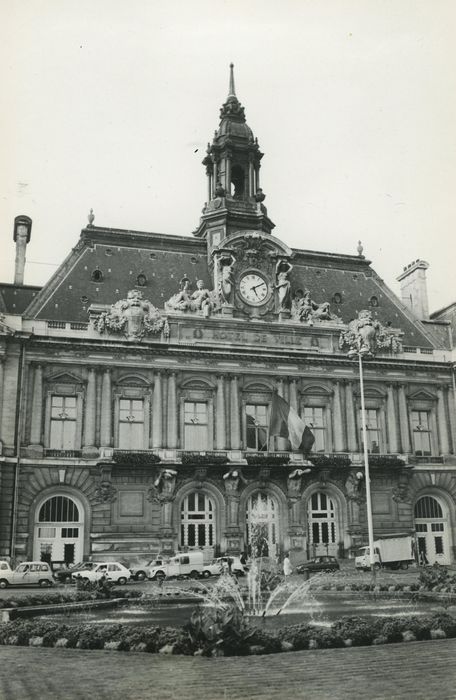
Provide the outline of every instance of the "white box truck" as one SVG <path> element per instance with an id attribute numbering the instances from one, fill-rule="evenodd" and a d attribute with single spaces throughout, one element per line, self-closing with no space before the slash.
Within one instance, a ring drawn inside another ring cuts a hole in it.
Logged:
<path id="1" fill-rule="evenodd" d="M 409 534 L 395 534 L 388 536 L 384 536 L 374 541 L 374 564 L 375 568 L 407 569 L 409 565 L 415 562 L 416 545 L 414 536 Z M 359 549 L 355 558 L 355 566 L 357 569 L 370 570 L 370 555 L 369 546 L 364 546 Z"/>
<path id="2" fill-rule="evenodd" d="M 157 580 L 167 578 L 176 578 L 186 576 L 193 578 L 197 578 L 202 575 L 205 568 L 204 561 L 204 556 L 202 551 L 193 551 L 185 553 L 181 553 L 158 565 L 151 566 L 148 570 L 148 579 Z"/>

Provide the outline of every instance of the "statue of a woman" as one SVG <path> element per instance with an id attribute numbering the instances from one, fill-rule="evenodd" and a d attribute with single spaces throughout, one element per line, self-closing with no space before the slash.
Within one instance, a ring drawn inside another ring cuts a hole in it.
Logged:
<path id="1" fill-rule="evenodd" d="M 220 296 L 223 304 L 232 304 L 234 287 L 234 274 L 233 270 L 236 260 L 232 253 L 229 253 L 228 255 L 220 259 L 220 265 L 221 277 L 219 285 Z"/>
<path id="2" fill-rule="evenodd" d="M 293 267 L 290 263 L 285 260 L 278 260 L 276 267 L 276 283 L 275 287 L 278 293 L 278 311 L 288 311 L 291 307 L 291 284 L 288 276 Z"/>
<path id="3" fill-rule="evenodd" d="M 180 291 L 173 295 L 164 305 L 166 310 L 170 310 L 185 311 L 189 309 L 191 301 L 190 296 L 190 279 L 185 276 L 180 280 Z"/>

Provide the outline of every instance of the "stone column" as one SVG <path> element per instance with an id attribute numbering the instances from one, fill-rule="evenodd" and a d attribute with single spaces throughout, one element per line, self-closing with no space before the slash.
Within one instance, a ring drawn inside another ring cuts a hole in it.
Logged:
<path id="1" fill-rule="evenodd" d="M 342 409 L 341 392 L 340 381 L 336 381 L 334 385 L 333 411 L 334 419 L 334 452 L 344 452 L 345 450 L 344 430 Z"/>
<path id="2" fill-rule="evenodd" d="M 3 358 L 0 358 L 0 447 L 1 449 L 2 427 L 3 402 L 4 384 L 4 362 Z"/>
<path id="3" fill-rule="evenodd" d="M 215 418 L 216 422 L 216 450 L 224 450 L 226 446 L 225 411 L 224 379 L 224 375 L 217 375 L 217 382 L 216 405 L 216 414 Z"/>
<path id="4" fill-rule="evenodd" d="M 250 160 L 249 165 L 249 196 L 253 196 L 255 194 L 254 189 L 254 171 L 253 160 Z"/>
<path id="5" fill-rule="evenodd" d="M 449 454 L 449 443 L 448 428 L 445 409 L 445 398 L 443 388 L 439 386 L 437 393 L 437 413 L 440 444 L 439 454 Z"/>
<path id="6" fill-rule="evenodd" d="M 240 432 L 240 408 L 239 397 L 238 376 L 234 375 L 231 377 L 230 398 L 230 422 L 231 444 L 231 449 L 236 450 L 240 449 L 241 445 Z"/>
<path id="7" fill-rule="evenodd" d="M 207 179 L 208 191 L 207 190 L 208 198 L 208 202 L 210 202 L 212 198 L 212 169 L 209 167 L 206 168 Z"/>
<path id="8" fill-rule="evenodd" d="M 394 388 L 392 384 L 387 385 L 387 423 L 389 443 L 389 453 L 396 453 L 399 451 L 398 444 L 398 439 L 396 421 L 396 413 L 394 399 Z"/>
<path id="9" fill-rule="evenodd" d="M 215 190 L 217 186 L 217 162 L 214 158 L 213 163 L 213 194 L 215 197 Z"/>
<path id="10" fill-rule="evenodd" d="M 401 447 L 402 453 L 406 454 L 412 452 L 411 447 L 409 427 L 409 419 L 407 407 L 407 403 L 404 385 L 400 385 L 398 394 L 399 404 L 399 419 L 400 429 Z"/>
<path id="11" fill-rule="evenodd" d="M 42 424 L 43 402 L 42 366 L 39 364 L 35 366 L 34 374 L 32 404 L 31 427 L 31 432 L 30 436 L 31 446 L 36 447 L 40 447 L 42 444 Z"/>
<path id="12" fill-rule="evenodd" d="M 353 382 L 347 381 L 345 388 L 345 398 L 346 416 L 347 428 L 348 450 L 350 452 L 358 452 L 358 447 L 357 432 L 355 414 L 353 394 Z"/>
<path id="13" fill-rule="evenodd" d="M 83 451 L 84 457 L 89 452 L 96 451 L 95 445 L 96 413 L 96 378 L 95 369 L 91 367 L 88 371 L 87 387 L 85 401 L 84 424 Z"/>
<path id="14" fill-rule="evenodd" d="M 163 418 L 162 395 L 162 373 L 158 370 L 154 375 L 153 401 L 152 416 L 152 435 L 151 448 L 163 448 Z"/>
<path id="15" fill-rule="evenodd" d="M 277 436 L 274 437 L 275 447 L 276 451 L 287 451 L 291 450 L 291 445 L 287 438 L 281 437 Z M 284 393 L 284 381 L 280 376 L 276 381 L 277 392 L 279 396 L 285 399 Z"/>
<path id="16" fill-rule="evenodd" d="M 111 369 L 110 368 L 104 370 L 102 377 L 101 398 L 101 413 L 100 436 L 100 447 L 112 447 L 112 396 L 111 373 Z"/>
<path id="17" fill-rule="evenodd" d="M 225 186 L 226 192 L 227 194 L 231 194 L 231 153 L 227 151 L 227 155 L 225 161 L 225 175 L 226 181 Z"/>
<path id="18" fill-rule="evenodd" d="M 452 450 L 453 454 L 456 454 L 456 398 L 455 393 L 452 388 L 449 388 L 447 393 L 448 401 L 449 412 L 450 424 L 450 429 L 452 441 Z"/>
<path id="19" fill-rule="evenodd" d="M 292 409 L 299 413 L 298 408 L 297 388 L 296 379 L 292 378 L 289 381 L 289 403 Z"/>
<path id="20" fill-rule="evenodd" d="M 167 447 L 173 449 L 177 448 L 177 408 L 176 385 L 176 372 L 171 371 L 168 377 L 168 395 L 167 418 Z"/>

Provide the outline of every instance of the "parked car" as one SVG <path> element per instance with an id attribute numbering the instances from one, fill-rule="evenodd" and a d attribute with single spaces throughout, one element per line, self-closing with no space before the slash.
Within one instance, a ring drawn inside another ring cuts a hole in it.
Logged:
<path id="1" fill-rule="evenodd" d="M 229 564 L 228 560 L 231 559 L 231 573 L 237 576 L 243 576 L 247 574 L 249 567 L 245 564 L 243 564 L 238 556 L 232 556 L 224 555 L 226 556 L 219 557 L 213 560 L 213 563 L 217 563 L 220 567 L 220 572 L 225 568 L 229 569 Z"/>
<path id="2" fill-rule="evenodd" d="M 107 580 L 115 582 L 121 585 L 125 585 L 131 577 L 131 573 L 124 565 L 119 562 L 103 562 L 101 563 L 96 563 L 90 568 L 81 569 L 74 573 L 72 573 L 72 580 L 75 581 L 79 578 L 83 580 L 92 582 L 100 580 L 104 575 Z"/>
<path id="3" fill-rule="evenodd" d="M 340 569 L 339 563 L 335 557 L 327 555 L 315 557 L 299 565 L 295 569 L 297 573 L 301 574 L 305 572 L 332 571 L 335 571 Z"/>
<path id="4" fill-rule="evenodd" d="M 50 566 L 45 562 L 38 561 L 24 562 L 19 564 L 13 571 L 7 561 L 0 561 L 0 588 L 5 588 L 11 585 L 15 585 L 19 586 L 26 585 L 38 585 L 45 587 L 54 585 L 54 581 L 52 572 Z"/>
<path id="5" fill-rule="evenodd" d="M 72 574 L 73 574 L 79 571 L 92 569 L 96 564 L 95 562 L 80 562 L 73 565 L 63 567 L 54 571 L 54 579 L 60 583 L 70 583 L 72 580 Z"/>
<path id="6" fill-rule="evenodd" d="M 184 577 L 197 578 L 203 575 L 205 568 L 203 551 L 191 551 L 184 553 L 180 553 L 166 561 L 162 564 L 157 566 L 153 566 L 148 569 L 148 578 L 155 580 L 162 580 L 166 578 L 177 578 Z"/>
<path id="7" fill-rule="evenodd" d="M 139 563 L 129 566 L 129 569 L 133 578 L 140 581 L 145 580 L 148 576 L 148 570 L 152 568 L 162 566 L 168 562 L 168 557 L 159 557 L 152 560 L 147 563 Z"/>

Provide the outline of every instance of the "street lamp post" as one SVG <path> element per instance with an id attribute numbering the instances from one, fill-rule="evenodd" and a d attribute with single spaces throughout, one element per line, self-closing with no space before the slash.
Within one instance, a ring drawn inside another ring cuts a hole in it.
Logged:
<path id="1" fill-rule="evenodd" d="M 371 310 L 364 309 L 358 312 L 358 318 L 351 320 L 346 329 L 341 332 L 339 343 L 340 349 L 348 346 L 348 358 L 358 358 L 360 383 L 362 434 L 364 459 L 366 490 L 366 503 L 368 530 L 370 564 L 373 578 L 375 582 L 377 568 L 375 560 L 373 528 L 372 505 L 368 450 L 366 428 L 366 419 L 363 370 L 363 358 L 372 358 L 377 350 L 386 350 L 392 353 L 402 352 L 400 337 L 401 333 L 389 327 L 384 327 L 378 320 L 373 318 Z"/>

